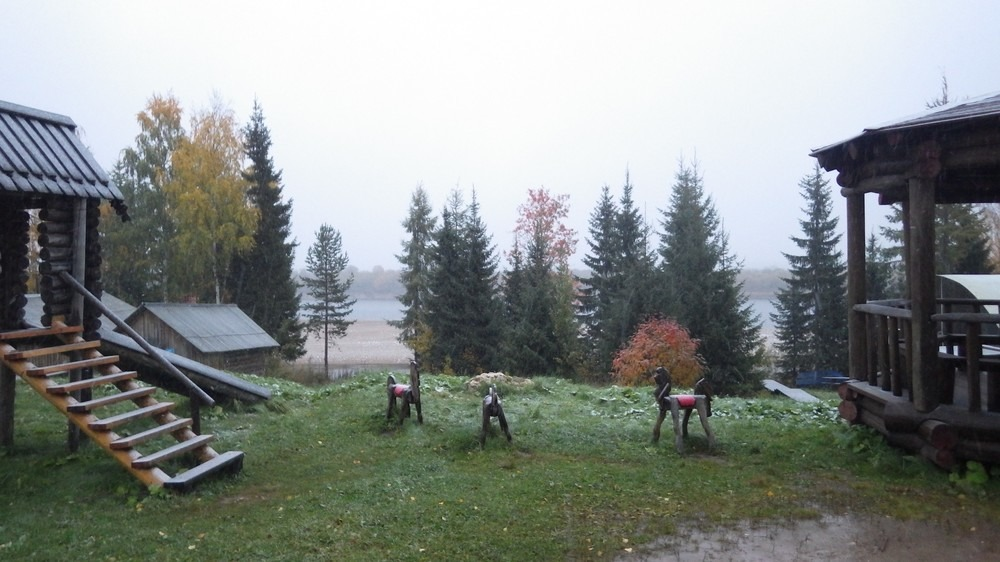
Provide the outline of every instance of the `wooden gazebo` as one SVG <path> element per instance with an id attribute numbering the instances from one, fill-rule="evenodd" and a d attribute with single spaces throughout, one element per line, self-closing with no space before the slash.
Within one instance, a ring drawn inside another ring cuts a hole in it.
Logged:
<path id="1" fill-rule="evenodd" d="M 884 434 L 890 442 L 921 454 L 946 468 L 964 459 L 1000 463 L 1000 340 L 982 334 L 982 325 L 1000 323 L 1000 315 L 983 313 L 980 305 L 988 303 L 935 298 L 935 209 L 937 205 L 1000 202 L 1000 93 L 932 109 L 920 115 L 869 128 L 856 137 L 816 150 L 812 154 L 826 171 L 838 171 L 837 182 L 847 203 L 847 237 L 850 373 L 851 381 L 841 386 L 841 415 L 849 421 L 869 425 Z M 894 301 L 867 302 L 865 265 L 865 195 L 876 194 L 881 205 L 900 204 L 903 218 L 903 239 L 907 294 Z"/>
<path id="2" fill-rule="evenodd" d="M 123 219 L 127 214 L 122 195 L 77 137 L 74 122 L 68 117 L 0 101 L 0 446 L 11 446 L 14 438 L 14 408 L 17 376 L 70 420 L 70 448 L 83 433 L 145 484 L 186 490 L 202 477 L 218 471 L 239 471 L 244 453 L 236 451 L 219 454 L 209 446 L 214 436 L 199 434 L 197 408 L 215 401 L 133 332 L 129 334 L 151 357 L 156 357 L 191 397 L 191 418 L 173 415 L 174 404 L 155 399 L 157 388 L 138 384 L 138 373 L 118 368 L 118 355 L 103 355 L 99 329 L 102 314 L 116 322 L 121 321 L 101 300 L 101 258 L 98 232 L 100 203 L 107 200 Z M 37 259 L 40 292 L 43 303 L 42 328 L 28 326 L 25 321 L 28 268 Z M 31 213 L 37 213 L 37 257 L 32 257 Z M 195 460 L 193 466 L 177 465 L 184 458 Z"/>

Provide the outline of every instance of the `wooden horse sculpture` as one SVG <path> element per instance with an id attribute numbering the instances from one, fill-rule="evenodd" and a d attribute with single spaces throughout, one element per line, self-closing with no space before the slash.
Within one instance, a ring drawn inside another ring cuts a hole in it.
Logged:
<path id="1" fill-rule="evenodd" d="M 684 452 L 683 440 L 688 434 L 688 423 L 693 409 L 697 411 L 703 428 L 707 436 L 710 448 L 715 446 L 715 438 L 707 419 L 712 415 L 711 411 L 712 391 L 710 383 L 704 378 L 696 382 L 693 395 L 671 395 L 672 383 L 669 373 L 664 367 L 658 367 L 653 376 L 656 386 L 654 396 L 659 407 L 659 415 L 653 430 L 653 443 L 658 442 L 662 423 L 669 409 L 672 415 L 675 437 L 675 447 L 679 454 Z M 680 419 L 680 410 L 684 410 L 683 423 Z"/>
<path id="2" fill-rule="evenodd" d="M 399 421 L 400 425 L 410 414 L 410 404 L 415 405 L 418 423 L 423 423 L 420 398 L 420 377 L 416 360 L 410 360 L 410 384 L 397 384 L 395 378 L 390 374 L 387 381 L 387 394 L 388 398 L 387 419 L 391 419 L 396 406 L 397 397 L 401 402 L 399 414 Z"/>
<path id="3" fill-rule="evenodd" d="M 500 398 L 496 391 L 495 385 L 491 385 L 489 392 L 483 399 L 482 412 L 482 426 L 480 436 L 480 445 L 482 449 L 485 445 L 485 441 L 491 422 L 491 418 L 496 417 L 502 430 L 506 436 L 509 443 L 513 440 L 503 411 Z"/>

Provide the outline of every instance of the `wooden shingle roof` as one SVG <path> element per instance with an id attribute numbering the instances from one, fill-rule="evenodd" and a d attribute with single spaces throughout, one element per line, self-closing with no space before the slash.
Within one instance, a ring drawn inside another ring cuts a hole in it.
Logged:
<path id="1" fill-rule="evenodd" d="M 0 101 L 0 193 L 17 193 L 43 195 L 56 195 L 85 198 L 100 198 L 114 203 L 123 201 L 122 194 L 97 163 L 76 134 L 76 124 L 68 117 L 7 102 Z"/>

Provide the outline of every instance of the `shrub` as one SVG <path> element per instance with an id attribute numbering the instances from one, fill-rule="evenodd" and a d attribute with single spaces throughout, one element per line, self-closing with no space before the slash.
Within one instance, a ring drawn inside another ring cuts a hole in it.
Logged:
<path id="1" fill-rule="evenodd" d="M 612 376 L 616 383 L 628 386 L 646 384 L 652 371 L 661 365 L 669 370 L 674 386 L 692 387 L 704 370 L 703 360 L 696 352 L 698 340 L 692 339 L 687 330 L 672 319 L 654 318 L 639 325 L 627 345 L 616 353 L 612 363 Z"/>

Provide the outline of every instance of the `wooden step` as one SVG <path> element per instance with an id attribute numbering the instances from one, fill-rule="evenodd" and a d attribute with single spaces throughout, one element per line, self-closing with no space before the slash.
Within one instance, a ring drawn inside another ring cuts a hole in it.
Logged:
<path id="1" fill-rule="evenodd" d="M 244 457 L 244 453 L 240 451 L 227 451 L 208 461 L 175 476 L 164 482 L 164 487 L 170 489 L 181 492 L 189 492 L 197 482 L 210 475 L 224 471 L 234 475 L 241 471 Z"/>
<path id="2" fill-rule="evenodd" d="M 66 410 L 72 413 L 86 413 L 98 408 L 121 402 L 142 398 L 150 395 L 156 392 L 157 387 L 141 387 L 126 391 L 112 394 L 103 397 L 68 405 Z"/>
<path id="3" fill-rule="evenodd" d="M 192 422 L 192 418 L 179 418 L 171 422 L 161 425 L 156 426 L 148 430 L 129 436 L 122 437 L 111 442 L 108 446 L 113 450 L 119 450 L 132 448 L 140 444 L 165 434 L 180 430 L 191 426 Z"/>
<path id="4" fill-rule="evenodd" d="M 0 332 L 0 341 L 6 341 L 40 337 L 60 334 L 75 333 L 80 333 L 84 330 L 82 326 L 73 326 L 59 325 L 59 326 L 44 328 L 34 328 L 17 330 Z"/>
<path id="5" fill-rule="evenodd" d="M 49 394 L 64 395 L 74 391 L 97 387 L 106 384 L 111 384 L 137 378 L 137 371 L 120 371 L 120 372 L 62 384 L 47 386 L 46 390 Z"/>
<path id="6" fill-rule="evenodd" d="M 160 463 L 188 452 L 203 446 L 214 440 L 214 435 L 208 434 L 199 435 L 191 439 L 183 441 L 154 453 L 140 457 L 132 462 L 132 467 L 138 469 L 145 469 L 154 467 Z"/>
<path id="7" fill-rule="evenodd" d="M 118 362 L 119 358 L 116 354 L 111 356 L 104 356 L 77 361 L 73 361 L 49 366 L 31 368 L 25 371 L 26 375 L 36 377 L 42 377 L 67 372 L 72 370 L 113 364 Z"/>
<path id="8" fill-rule="evenodd" d="M 84 341 L 50 347 L 20 351 L 9 353 L 4 356 L 7 360 L 23 360 L 41 356 L 45 356 L 99 348 L 101 344 L 101 340 L 94 340 L 92 341 Z"/>
<path id="9" fill-rule="evenodd" d="M 154 405 L 142 408 L 115 416 L 91 422 L 88 426 L 95 431 L 107 431 L 139 419 L 147 418 L 170 411 L 174 408 L 175 404 L 171 402 L 161 402 Z"/>

